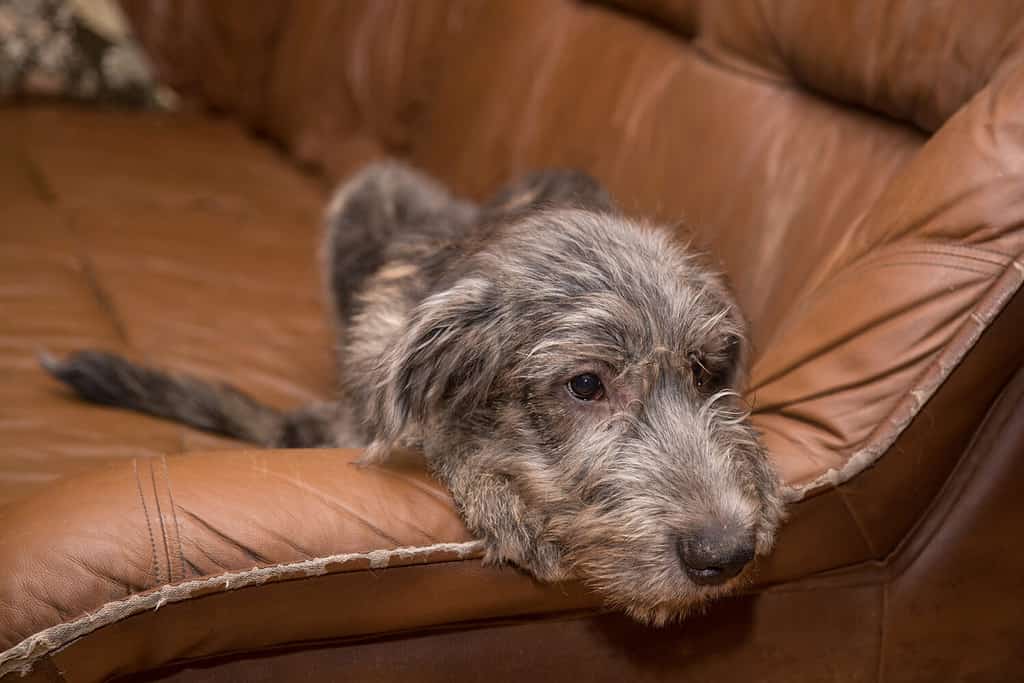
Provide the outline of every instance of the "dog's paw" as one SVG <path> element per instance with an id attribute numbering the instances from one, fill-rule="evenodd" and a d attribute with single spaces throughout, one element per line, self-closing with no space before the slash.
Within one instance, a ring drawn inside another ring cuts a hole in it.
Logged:
<path id="1" fill-rule="evenodd" d="M 478 470 L 472 467 L 472 460 L 463 460 L 456 463 L 457 469 L 434 468 L 433 473 L 447 484 L 462 518 L 471 532 L 485 544 L 484 562 L 488 565 L 512 565 L 530 574 L 540 581 L 553 582 L 569 578 L 572 574 L 562 548 L 552 540 L 545 520 L 532 512 L 512 485 L 507 475 Z"/>
<path id="2" fill-rule="evenodd" d="M 524 568 L 540 581 L 547 582 L 556 582 L 572 578 L 572 573 L 566 565 L 562 551 L 556 544 L 542 540 L 532 548 L 532 552 L 526 559 L 527 564 Z"/>
<path id="3" fill-rule="evenodd" d="M 485 541 L 484 564 L 489 566 L 512 565 L 530 574 L 540 582 L 555 582 L 572 578 L 572 573 L 565 563 L 562 551 L 556 544 L 546 541 L 533 541 L 522 535 L 517 541 L 511 542 L 507 539 L 489 539 Z"/>

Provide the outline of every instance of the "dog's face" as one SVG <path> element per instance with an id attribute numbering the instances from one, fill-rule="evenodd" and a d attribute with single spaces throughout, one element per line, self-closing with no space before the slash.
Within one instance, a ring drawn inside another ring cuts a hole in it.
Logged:
<path id="1" fill-rule="evenodd" d="M 737 307 L 718 278 L 660 233 L 641 228 L 617 216 L 569 210 L 535 213 L 499 230 L 497 236 L 471 257 L 452 285 L 422 303 L 391 361 L 380 417 L 383 429 L 400 430 L 412 422 L 449 439 L 434 450 L 511 480 L 545 539 L 559 547 L 569 568 L 613 603 L 640 619 L 660 624 L 737 585 L 753 557 L 770 549 L 780 514 L 776 481 L 737 395 L 746 353 L 745 329 Z"/>

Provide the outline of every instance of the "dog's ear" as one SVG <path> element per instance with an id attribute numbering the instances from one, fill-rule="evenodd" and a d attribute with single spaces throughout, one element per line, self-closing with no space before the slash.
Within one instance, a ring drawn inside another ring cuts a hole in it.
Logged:
<path id="1" fill-rule="evenodd" d="M 510 331 L 502 330 L 501 299 L 494 284 L 484 276 L 466 276 L 450 287 L 425 299 L 414 311 L 407 328 L 385 355 L 374 379 L 369 410 L 369 421 L 374 437 L 363 460 L 376 461 L 384 459 L 406 431 L 424 426 L 443 415 L 464 416 L 472 412 L 485 398 L 502 365 L 505 354 L 501 348 Z"/>
<path id="2" fill-rule="evenodd" d="M 610 195 L 598 180 L 582 171 L 571 169 L 547 169 L 527 174 L 501 188 L 482 208 L 483 218 L 492 220 L 523 215 L 538 211 L 553 209 L 580 209 L 600 213 L 618 213 L 617 209 Z"/>

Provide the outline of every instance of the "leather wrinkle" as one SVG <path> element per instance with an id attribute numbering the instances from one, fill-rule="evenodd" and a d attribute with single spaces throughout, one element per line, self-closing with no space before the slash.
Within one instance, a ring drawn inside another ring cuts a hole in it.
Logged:
<path id="1" fill-rule="evenodd" d="M 889 233 L 879 232 L 873 241 L 863 243 L 859 252 L 855 258 L 862 258 L 866 255 L 876 252 L 887 244 L 894 243 L 907 238 L 908 235 L 922 233 L 928 224 L 937 221 L 938 218 L 963 201 L 967 201 L 991 188 L 996 179 L 989 178 L 978 181 L 974 186 L 964 188 L 952 194 L 928 209 L 922 214 L 910 219 L 903 217 L 900 222 L 901 228 L 897 233 Z"/>
<path id="2" fill-rule="evenodd" d="M 691 43 L 694 54 L 700 58 L 704 63 L 722 73 L 754 83 L 759 83 L 772 88 L 779 93 L 784 92 L 794 95 L 800 95 L 814 98 L 838 107 L 857 109 L 855 106 L 820 95 L 804 87 L 796 80 L 774 70 L 764 69 L 750 68 L 746 69 L 741 66 L 751 63 L 743 58 L 731 61 L 725 61 L 719 57 L 699 40 Z M 895 123 L 903 124 L 905 122 L 899 121 Z"/>
<path id="3" fill-rule="evenodd" d="M 752 385 L 748 391 L 752 392 L 777 381 L 788 374 L 832 351 L 871 328 L 872 327 L 855 329 L 848 334 L 837 338 L 830 344 L 808 356 L 797 359 L 792 363 L 781 368 L 772 374 L 758 379 L 758 383 Z M 862 275 L 874 269 L 896 264 L 879 263 L 881 257 L 849 272 L 834 276 L 829 282 L 829 285 L 818 292 L 808 303 L 823 297 L 829 291 L 844 285 L 855 275 Z M 875 325 L 882 324 L 898 316 L 905 315 L 908 311 L 920 305 L 921 300 L 914 300 L 906 305 L 876 320 Z M 965 270 L 976 274 L 976 270 L 944 263 L 906 261 L 907 265 L 941 266 L 945 268 Z M 996 271 L 987 271 L 978 274 L 989 276 L 994 284 L 1000 273 Z M 1007 265 L 1012 261 L 1006 260 Z"/>
<path id="4" fill-rule="evenodd" d="M 896 374 L 921 362 L 925 357 L 938 351 L 938 349 L 922 349 L 918 353 L 909 355 L 907 359 L 893 366 L 880 369 L 877 374 L 865 376 L 859 376 L 852 381 L 841 384 L 834 384 L 815 392 L 795 397 L 787 401 L 771 404 L 753 413 L 786 414 L 786 409 L 819 399 L 837 395 L 843 392 L 868 386 L 887 375 Z M 950 319 L 935 321 L 938 326 L 944 326 L 953 322 L 952 318 L 960 317 L 961 311 L 950 311 Z M 850 445 L 848 451 L 853 452 L 862 447 L 863 443 Z M 851 413 L 847 412 L 833 412 L 832 417 L 838 418 Z M 835 436 L 841 439 L 843 435 L 830 431 Z M 862 410 L 872 406 L 860 406 Z M 828 429 L 825 425 L 815 425 L 824 428 Z"/>
<path id="5" fill-rule="evenodd" d="M 848 516 L 853 523 L 866 547 L 868 548 L 871 557 L 878 557 L 878 550 L 877 545 L 873 540 L 866 525 L 857 512 L 856 508 L 849 499 L 851 491 L 846 487 L 835 487 L 835 490 Z"/>
<path id="6" fill-rule="evenodd" d="M 807 425 L 813 428 L 822 430 L 838 440 L 842 439 L 843 435 L 829 424 L 825 423 L 820 423 L 796 411 L 790 410 L 793 406 L 805 401 L 799 401 L 789 402 L 777 408 L 771 406 L 763 410 L 759 408 L 757 412 L 751 413 L 757 415 L 766 414 L 783 416 L 790 420 Z M 811 449 L 802 455 L 809 458 L 815 462 L 827 468 L 829 465 L 822 460 L 821 454 L 816 453 Z"/>
<path id="7" fill-rule="evenodd" d="M 175 546 L 179 567 L 179 579 L 185 579 L 185 565 L 181 539 L 180 527 L 178 519 L 177 512 L 172 491 L 171 478 L 166 456 L 162 455 L 160 460 L 165 482 L 169 505 L 168 506 L 173 522 L 175 538 Z"/>
<path id="8" fill-rule="evenodd" d="M 744 56 L 731 51 L 732 60 L 719 59 L 704 43 L 699 32 L 687 43 L 707 65 L 737 77 L 767 85 L 778 91 L 785 91 L 811 98 L 836 108 L 865 114 L 876 120 L 881 119 L 892 125 L 911 131 L 925 139 L 935 132 L 920 125 L 914 120 L 912 112 L 904 116 L 872 107 L 865 103 L 843 98 L 819 89 L 801 79 L 782 47 L 777 35 L 766 16 L 763 4 L 754 0 L 764 27 L 764 32 L 768 36 L 784 70 L 780 71 L 767 64 L 757 63 Z M 647 15 L 638 15 L 650 26 L 661 28 L 661 22 Z M 680 33 L 671 28 L 665 29 L 675 37 Z M 747 70 L 740 65 L 750 65 Z"/>
<path id="9" fill-rule="evenodd" d="M 52 611 L 57 617 L 57 623 L 65 622 L 66 616 L 63 610 L 51 601 L 49 597 L 40 595 L 32 584 L 26 583 L 20 587 L 22 591 L 38 604 Z M 20 614 L 27 615 L 34 613 L 34 610 L 30 610 L 24 606 L 21 606 L 16 609 Z"/>
<path id="10" fill-rule="evenodd" d="M 129 337 L 126 326 L 121 316 L 118 312 L 109 294 L 103 286 L 96 270 L 95 265 L 75 227 L 73 219 L 67 219 L 67 228 L 78 245 L 78 258 L 84 278 L 89 289 L 101 309 L 109 319 L 119 340 L 126 345 L 130 345 Z"/>
<path id="11" fill-rule="evenodd" d="M 193 544 L 195 551 L 220 570 L 221 573 L 225 572 L 232 571 L 232 566 L 222 562 L 208 552 L 203 546 L 203 544 L 197 542 Z M 196 569 L 196 576 L 199 578 L 210 575 L 209 573 L 201 570 L 189 560 L 189 564 Z"/>
<path id="12" fill-rule="evenodd" d="M 140 501 L 148 532 L 152 554 L 152 575 L 156 584 L 160 584 L 160 577 L 156 544 L 148 509 L 146 503 L 141 480 L 139 476 L 138 467 L 138 458 L 133 458 L 132 461 L 133 472 L 136 483 Z"/>
<path id="13" fill-rule="evenodd" d="M 910 309 L 917 307 L 921 302 L 916 301 L 907 304 L 890 315 L 877 318 L 868 326 L 857 329 L 836 338 L 823 345 L 812 353 L 795 360 L 790 364 L 751 387 L 749 391 L 753 392 L 765 387 L 779 380 L 787 375 L 828 354 L 855 339 L 866 331 L 884 324 L 893 318 L 905 313 Z M 757 414 L 772 413 L 777 406 L 773 404 L 763 404 L 758 407 Z M 802 403 L 802 397 L 795 400 Z M 791 405 L 791 402 L 777 405 Z"/>
<path id="14" fill-rule="evenodd" d="M 344 514 L 369 530 L 379 537 L 392 544 L 396 547 L 402 545 L 400 541 L 345 504 L 316 488 L 297 478 L 278 472 L 269 471 L 266 475 L 285 482 L 299 489 L 305 493 L 312 495 L 329 507 Z"/>
<path id="15" fill-rule="evenodd" d="M 77 566 L 96 578 L 104 582 L 116 587 L 126 595 L 135 591 L 132 587 L 118 579 L 98 570 L 87 563 L 83 558 L 65 554 L 65 558 L 73 564 Z"/>
<path id="16" fill-rule="evenodd" d="M 171 475 L 167 465 L 167 456 L 160 456 L 160 466 L 164 481 L 164 488 L 167 494 L 167 510 L 170 514 L 171 518 L 171 524 L 167 527 L 169 532 L 173 531 L 174 538 L 172 540 L 170 549 L 176 556 L 178 568 L 177 580 L 184 579 L 185 575 L 184 557 L 181 551 L 181 528 L 178 522 L 178 515 L 174 505 L 174 497 L 171 491 Z M 173 566 L 169 557 L 168 559 L 168 566 Z"/>
<path id="17" fill-rule="evenodd" d="M 80 615 L 72 615 L 62 608 L 48 597 L 41 596 L 36 592 L 31 584 L 27 584 L 22 586 L 23 591 L 40 605 L 50 609 L 56 616 L 55 623 L 60 624 L 66 623 Z M 20 640 L 31 635 L 22 634 L 17 638 Z M 24 614 L 28 611 L 21 608 L 20 612 Z M 0 654 L 4 654 L 1 649 Z"/>
<path id="18" fill-rule="evenodd" d="M 776 90 L 812 98 L 839 108 L 861 111 L 886 120 L 893 124 L 913 129 L 917 133 L 931 134 L 931 131 L 922 131 L 910 121 L 888 116 L 885 112 L 879 112 L 853 102 L 848 102 L 812 88 L 801 82 L 783 58 L 783 53 L 773 32 L 770 37 L 782 62 L 788 67 L 783 73 L 765 64 L 758 64 L 745 57 L 730 51 L 731 60 L 722 60 L 701 40 L 706 36 L 698 30 L 691 35 L 687 35 L 668 24 L 651 15 L 631 10 L 623 6 L 616 6 L 612 11 L 632 17 L 649 28 L 665 34 L 672 40 L 679 43 L 678 49 L 688 51 L 706 65 L 730 76 L 772 87 Z M 764 14 L 759 4 L 759 14 Z"/>
<path id="19" fill-rule="evenodd" d="M 274 562 L 257 551 L 217 528 L 207 521 L 195 513 L 183 507 L 179 506 L 179 511 L 183 513 L 188 519 L 217 538 L 225 542 L 231 546 L 243 552 L 246 556 L 260 564 L 269 565 L 275 564 Z M 213 558 L 197 543 L 196 547 L 212 561 L 213 561 L 225 569 L 230 569 Z"/>
<path id="20" fill-rule="evenodd" d="M 197 577 L 203 575 L 203 571 L 196 565 L 187 558 L 183 557 L 183 567 L 185 567 L 189 570 L 189 574 L 186 575 L 186 578 L 191 577 Z"/>
<path id="21" fill-rule="evenodd" d="M 633 8 L 628 5 L 612 0 L 584 0 L 585 4 L 589 4 L 618 16 L 628 18 L 665 34 L 674 40 L 691 43 L 699 37 L 699 20 L 688 30 L 654 14 Z"/>
<path id="22" fill-rule="evenodd" d="M 807 85 L 801 82 L 791 61 L 787 56 L 777 33 L 768 17 L 764 3 L 759 0 L 753 0 L 753 3 L 756 8 L 757 14 L 761 22 L 764 35 L 768 37 L 774 50 L 775 55 L 779 60 L 785 70 L 785 74 L 802 89 L 809 92 L 813 92 Z"/>
<path id="23" fill-rule="evenodd" d="M 823 278 L 815 288 L 801 295 L 802 305 L 795 307 L 790 317 L 805 313 L 814 302 L 825 297 L 837 288 L 846 284 L 849 280 L 884 264 L 886 260 L 900 256 L 917 254 L 923 257 L 931 255 L 945 255 L 950 257 L 987 263 L 1004 269 L 1012 264 L 1013 259 L 1005 254 L 975 245 L 967 245 L 936 241 L 934 242 L 914 243 L 910 248 L 903 247 L 899 241 L 889 246 L 896 252 L 884 251 L 871 253 L 841 268 L 829 277 Z M 932 261 L 923 261 L 919 264 L 931 267 L 938 265 L 948 265 Z M 999 276 L 999 271 L 991 270 L 986 273 L 995 277 Z M 784 321 L 780 327 L 787 325 L 789 321 Z"/>
<path id="24" fill-rule="evenodd" d="M 446 508 L 451 505 L 451 501 L 435 491 L 423 486 L 411 478 L 389 471 L 385 468 L 379 468 L 377 471 L 387 476 L 395 478 L 402 482 L 402 485 L 408 486 L 427 496 L 435 502 Z M 432 544 L 443 541 L 433 534 L 424 529 L 412 519 L 402 519 L 403 523 L 426 539 Z"/>
<path id="25" fill-rule="evenodd" d="M 15 153 L 17 156 L 19 164 L 25 171 L 31 185 L 38 199 L 49 205 L 54 206 L 59 203 L 58 197 L 52 185 L 39 165 L 27 154 L 20 148 Z"/>
<path id="26" fill-rule="evenodd" d="M 400 481 L 403 485 L 408 486 L 414 489 L 418 492 L 427 496 L 446 507 L 450 506 L 452 500 L 437 489 L 423 485 L 418 479 L 386 467 L 381 467 L 374 470 L 377 474 Z"/>
<path id="27" fill-rule="evenodd" d="M 997 121 L 999 117 L 997 110 L 999 106 L 999 101 L 1003 93 L 1001 88 L 987 87 L 988 96 L 985 109 L 987 120 L 986 125 L 974 127 L 976 133 L 983 131 L 988 139 L 986 159 L 998 164 L 1001 172 L 1006 174 L 1007 170 L 1005 166 L 1006 160 L 1004 156 L 993 152 L 1001 147 L 998 136 L 1005 133 L 1005 126 L 991 125 L 993 121 Z M 1005 57 L 1000 60 L 1004 65 L 1007 61 Z M 1020 131 L 1019 124 L 1013 127 Z M 1019 62 L 1017 68 L 1022 68 Z"/>
<path id="28" fill-rule="evenodd" d="M 283 543 L 305 559 L 312 559 L 318 556 L 318 554 L 299 544 L 292 538 L 271 526 L 260 524 L 260 528 L 263 533 Z"/>

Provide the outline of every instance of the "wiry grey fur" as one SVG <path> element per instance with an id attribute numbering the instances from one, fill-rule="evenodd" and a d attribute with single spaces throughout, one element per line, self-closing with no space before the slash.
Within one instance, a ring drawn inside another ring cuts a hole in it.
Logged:
<path id="1" fill-rule="evenodd" d="M 526 176 L 482 207 L 452 198 L 444 188 L 410 168 L 391 162 L 370 166 L 338 190 L 329 208 L 322 255 L 331 316 L 338 332 L 339 400 L 283 415 L 229 388 L 142 368 L 108 353 L 84 352 L 44 365 L 89 400 L 140 410 L 271 446 L 366 446 L 367 460 L 381 460 L 398 443 L 421 446 L 435 475 L 448 486 L 469 528 L 486 541 L 488 562 L 511 562 L 545 581 L 577 576 L 637 619 L 659 625 L 739 585 L 749 558 L 769 551 L 782 512 L 775 477 L 737 394 L 748 347 L 742 315 L 719 277 L 701 258 L 657 230 L 622 217 L 596 181 L 576 171 L 547 171 Z M 568 391 L 569 380 L 586 372 L 598 375 L 606 390 L 597 400 L 581 400 Z"/>

